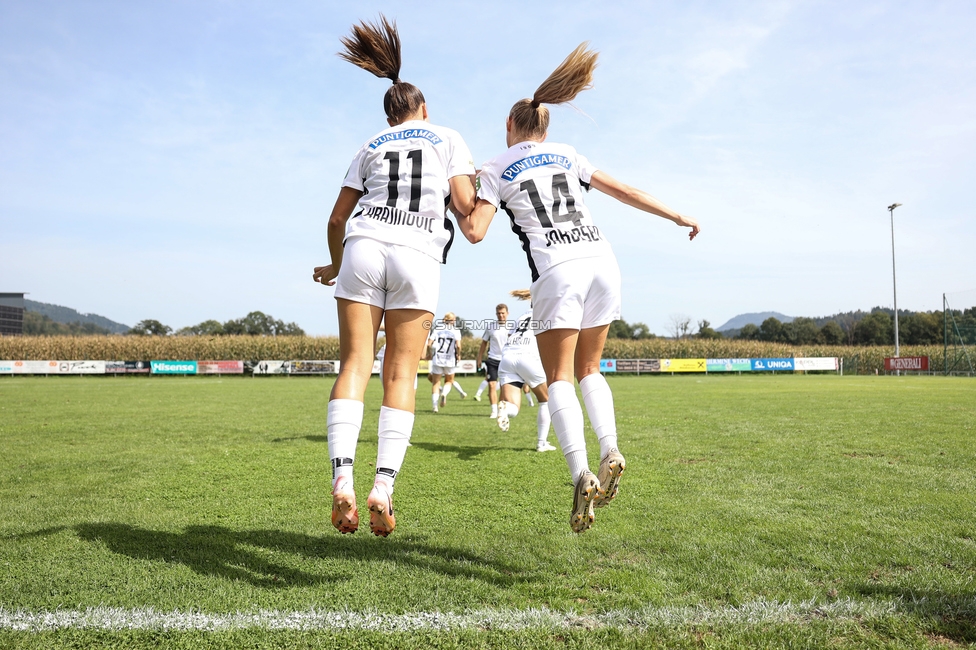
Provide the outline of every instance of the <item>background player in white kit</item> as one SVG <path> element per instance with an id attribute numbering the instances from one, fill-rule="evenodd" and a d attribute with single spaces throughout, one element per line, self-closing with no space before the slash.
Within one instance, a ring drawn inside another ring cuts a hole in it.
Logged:
<path id="1" fill-rule="evenodd" d="M 529 388 L 538 397 L 539 403 L 537 414 L 537 451 L 542 452 L 557 449 L 548 442 L 548 433 L 550 426 L 550 416 L 548 406 L 548 392 L 545 375 L 533 330 L 535 324 L 531 309 L 516 320 L 514 327 L 510 330 L 499 367 L 500 400 L 498 407 L 497 425 L 504 431 L 509 430 L 509 418 L 518 415 L 523 388 Z M 511 292 L 512 296 L 520 300 L 530 300 L 530 290 L 516 290 Z"/>
<path id="2" fill-rule="evenodd" d="M 425 99 L 418 88 L 399 79 L 401 42 L 394 26 L 381 15 L 378 24 L 362 23 L 353 27 L 352 37 L 342 39 L 345 50 L 339 56 L 376 75 L 394 81 L 383 100 L 389 126 L 362 146 L 351 164 L 329 219 L 328 236 L 331 264 L 315 268 L 313 279 L 327 285 L 335 284 L 340 334 L 340 371 L 332 391 L 328 409 L 328 446 L 333 469 L 333 495 L 332 524 L 342 533 L 355 532 L 359 522 L 352 472 L 363 412 L 363 398 L 372 367 L 374 345 L 379 326 L 385 315 L 386 351 L 383 361 L 383 402 L 379 417 L 378 446 L 374 484 L 367 501 L 372 533 L 385 537 L 396 527 L 392 498 L 395 477 L 400 470 L 413 427 L 415 395 L 414 383 L 438 297 L 441 267 L 453 239 L 453 227 L 443 212 L 449 198 L 457 212 L 471 211 L 474 197 L 472 156 L 460 135 L 449 128 L 429 124 Z"/>
<path id="3" fill-rule="evenodd" d="M 441 323 L 437 323 L 431 332 L 428 342 L 430 364 L 429 379 L 432 384 L 432 409 L 436 414 L 439 410 L 438 405 L 446 406 L 446 398 L 454 381 L 454 372 L 460 360 L 460 352 L 461 332 L 455 327 L 456 317 L 453 312 L 449 312 L 444 315 Z M 442 395 L 440 382 L 444 376 L 445 382 Z"/>
<path id="4" fill-rule="evenodd" d="M 497 385 L 498 367 L 501 360 L 501 356 L 508 334 L 507 324 L 509 311 L 506 304 L 497 304 L 495 310 L 497 320 L 489 325 L 484 332 L 476 359 L 476 367 L 480 369 L 483 358 L 485 363 L 486 373 L 485 380 L 488 384 L 489 398 L 491 405 L 490 418 L 497 418 L 497 404 L 498 400 Z M 480 385 L 474 399 L 479 401 L 483 389 Z"/>
<path id="5" fill-rule="evenodd" d="M 482 165 L 477 205 L 469 219 L 459 220 L 459 225 L 470 242 L 481 241 L 497 209 L 506 210 L 525 251 L 533 282 L 531 289 L 534 318 L 547 328 L 536 336 L 549 387 L 549 405 L 553 425 L 575 483 L 570 523 L 574 532 L 583 532 L 593 524 L 593 507 L 605 505 L 615 496 L 626 464 L 618 449 L 612 392 L 598 369 L 610 322 L 620 317 L 620 272 L 609 244 L 596 226 L 584 202 L 582 189 L 595 188 L 626 204 L 690 228 L 690 240 L 700 232 L 697 222 L 672 210 L 641 190 L 625 185 L 597 168 L 571 146 L 546 142 L 550 114 L 544 105 L 565 103 L 590 86 L 597 56 L 583 44 L 576 48 L 536 91 L 532 99 L 522 99 L 512 107 L 506 125 L 508 150 Z M 574 375 L 579 382 L 587 412 L 600 443 L 601 459 L 597 477 L 590 472 L 587 461 L 582 411 L 573 386 Z"/>

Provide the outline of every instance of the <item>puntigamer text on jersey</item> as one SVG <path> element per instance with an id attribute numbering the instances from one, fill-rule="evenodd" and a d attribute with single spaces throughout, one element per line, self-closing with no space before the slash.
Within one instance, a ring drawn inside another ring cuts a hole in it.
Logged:
<path id="1" fill-rule="evenodd" d="M 430 130 L 412 128 L 390 133 L 384 134 L 371 141 L 368 146 L 372 149 L 376 149 L 379 146 L 387 142 L 399 140 L 414 139 L 425 139 L 435 145 L 443 141 L 439 136 Z"/>
<path id="2" fill-rule="evenodd" d="M 513 180 L 522 172 L 534 168 L 547 165 L 555 165 L 568 170 L 572 167 L 572 162 L 565 156 L 554 154 L 540 154 L 521 159 L 509 165 L 501 175 L 502 179 L 509 181 Z"/>

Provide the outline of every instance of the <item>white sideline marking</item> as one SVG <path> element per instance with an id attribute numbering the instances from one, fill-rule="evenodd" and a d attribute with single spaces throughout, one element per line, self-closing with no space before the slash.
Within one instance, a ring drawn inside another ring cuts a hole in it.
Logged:
<path id="1" fill-rule="evenodd" d="M 729 624 L 800 623 L 815 619 L 875 618 L 896 613 L 899 609 L 897 601 L 866 601 L 844 600 L 830 603 L 803 602 L 799 603 L 760 601 L 722 608 L 690 607 L 650 607 L 639 610 L 616 610 L 600 614 L 584 615 L 541 609 L 515 610 L 477 610 L 464 613 L 425 612 L 402 614 L 387 614 L 376 612 L 350 612 L 317 610 L 291 611 L 265 610 L 219 614 L 190 611 L 158 611 L 152 608 L 127 609 L 98 606 L 82 610 L 61 610 L 35 612 L 0 608 L 0 629 L 33 632 L 69 629 L 186 631 L 210 631 L 255 629 L 278 630 L 350 630 L 405 631 L 500 630 L 593 628 L 633 628 L 675 627 L 696 624 Z"/>

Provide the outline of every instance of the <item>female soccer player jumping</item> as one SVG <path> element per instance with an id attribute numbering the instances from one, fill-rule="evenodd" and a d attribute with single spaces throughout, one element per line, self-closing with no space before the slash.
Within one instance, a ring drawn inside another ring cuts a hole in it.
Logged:
<path id="1" fill-rule="evenodd" d="M 476 208 L 468 219 L 459 219 L 459 226 L 470 242 L 481 241 L 498 207 L 506 211 L 526 255 L 533 282 L 531 289 L 534 319 L 540 324 L 537 339 L 549 389 L 549 408 L 554 428 L 567 461 L 575 487 L 571 518 L 571 529 L 579 534 L 593 525 L 593 507 L 607 505 L 616 495 L 626 463 L 618 448 L 613 399 L 609 386 L 598 369 L 610 323 L 620 317 L 620 271 L 610 246 L 584 205 L 582 189 L 595 188 L 626 204 L 690 228 L 690 240 L 701 232 L 695 220 L 673 211 L 648 194 L 620 182 L 598 169 L 569 145 L 546 142 L 550 111 L 543 104 L 563 104 L 591 85 L 597 55 L 583 44 L 576 48 L 539 87 L 531 99 L 521 99 L 512 108 L 506 124 L 508 150 L 483 165 Z M 583 431 L 583 415 L 572 381 L 578 379 L 589 418 L 600 442 L 601 460 L 597 477 L 589 470 Z"/>
<path id="2" fill-rule="evenodd" d="M 367 501 L 372 533 L 385 537 L 396 528 L 392 499 L 394 480 L 401 467 L 414 424 L 415 378 L 439 295 L 440 265 L 445 261 L 453 236 L 453 226 L 443 213 L 449 198 L 457 212 L 467 215 L 474 207 L 473 160 L 465 143 L 456 131 L 429 123 L 425 99 L 419 88 L 400 80 L 400 40 L 395 26 L 381 16 L 378 24 L 362 23 L 353 27 L 351 37 L 342 39 L 342 58 L 392 83 L 383 100 L 389 126 L 363 145 L 352 162 L 329 219 L 327 237 L 332 264 L 314 269 L 313 280 L 335 287 L 340 334 L 340 369 L 328 406 L 328 446 L 333 469 L 333 525 L 342 533 L 354 532 L 360 523 L 351 473 L 363 414 L 364 394 L 371 372 L 377 330 L 385 314 L 386 352 L 383 363 L 383 400 L 379 418 L 378 447 L 374 484 Z"/>

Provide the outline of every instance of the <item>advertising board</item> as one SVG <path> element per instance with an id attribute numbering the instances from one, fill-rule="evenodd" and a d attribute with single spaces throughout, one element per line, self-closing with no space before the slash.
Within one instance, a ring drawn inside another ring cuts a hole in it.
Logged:
<path id="1" fill-rule="evenodd" d="M 725 359 L 706 359 L 706 368 L 708 372 L 744 372 L 752 370 L 751 360 L 747 358 L 743 359 L 739 358 L 729 358 Z"/>
<path id="2" fill-rule="evenodd" d="M 244 361 L 198 361 L 197 366 L 197 374 L 243 374 L 244 370 Z"/>
<path id="3" fill-rule="evenodd" d="M 706 359 L 664 359 L 660 361 L 661 372 L 706 372 Z"/>
<path id="4" fill-rule="evenodd" d="M 791 358 L 763 358 L 761 359 L 752 359 L 752 370 L 757 372 L 768 371 L 794 371 L 794 360 Z"/>
<path id="5" fill-rule="evenodd" d="M 197 362 L 194 360 L 181 360 L 177 361 L 165 360 L 153 360 L 151 363 L 151 370 L 152 374 L 177 374 L 184 375 L 197 373 Z"/>
<path id="6" fill-rule="evenodd" d="M 917 357 L 904 357 L 884 358 L 885 371 L 919 371 L 923 372 L 929 370 L 929 356 L 919 356 Z"/>

